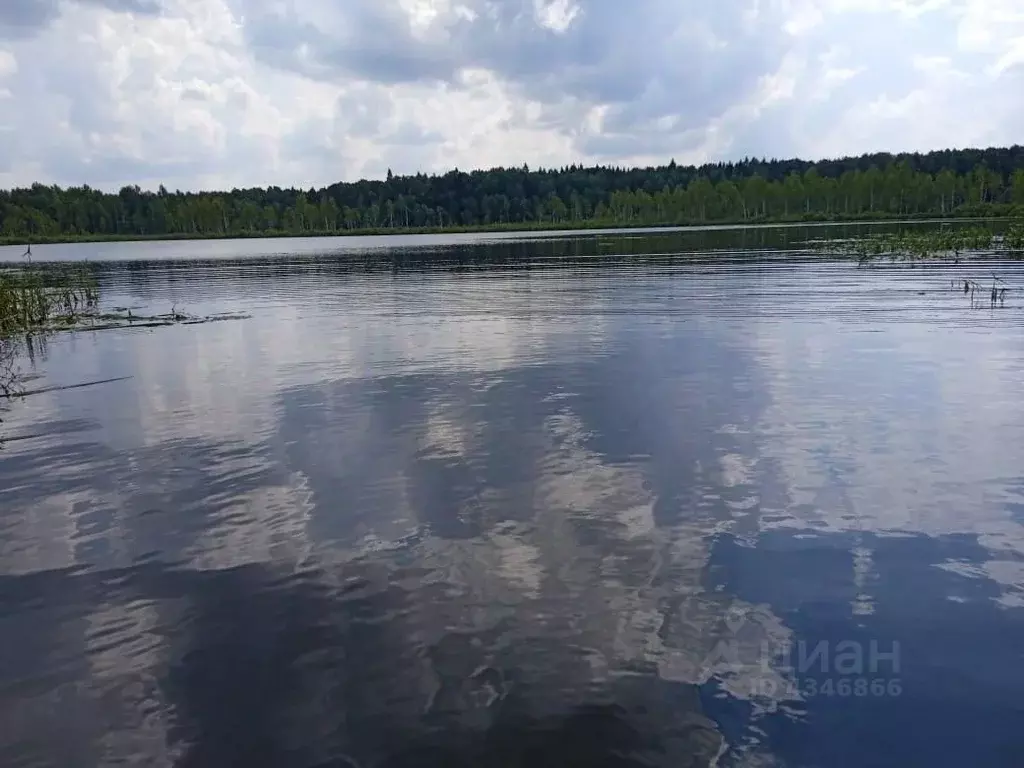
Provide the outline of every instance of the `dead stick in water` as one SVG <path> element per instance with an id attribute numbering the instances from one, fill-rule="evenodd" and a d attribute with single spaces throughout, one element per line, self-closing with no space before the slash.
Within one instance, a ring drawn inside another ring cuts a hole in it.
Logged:
<path id="1" fill-rule="evenodd" d="M 8 399 L 52 392 L 82 388 L 102 384 L 123 381 L 133 378 L 132 376 L 126 376 L 86 382 L 72 385 L 57 386 L 12 393 L 0 396 Z"/>

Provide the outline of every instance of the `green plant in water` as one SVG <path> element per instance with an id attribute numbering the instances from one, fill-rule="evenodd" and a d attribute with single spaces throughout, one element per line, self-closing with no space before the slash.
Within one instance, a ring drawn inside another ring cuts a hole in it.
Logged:
<path id="1" fill-rule="evenodd" d="M 31 348 L 31 333 L 38 331 L 45 331 L 56 323 L 72 323 L 85 314 L 94 312 L 98 304 L 99 296 L 95 280 L 87 269 L 80 267 L 66 267 L 28 265 L 0 269 L 0 404 L 19 394 L 19 375 L 15 364 L 20 346 L 27 345 Z"/>
<path id="2" fill-rule="evenodd" d="M 1002 243 L 1006 249 L 1016 251 L 1024 251 L 1024 222 L 1020 222 L 1011 226 L 1007 232 L 1003 237 Z"/>
<path id="3" fill-rule="evenodd" d="M 825 241 L 820 247 L 829 252 L 854 257 L 862 266 L 881 258 L 887 258 L 893 262 L 908 262 L 912 265 L 918 261 L 940 259 L 959 260 L 965 253 L 975 251 L 1024 251 L 1024 222 L 1012 224 L 1002 236 L 984 227 L 974 227 L 959 229 L 945 228 L 927 231 L 906 230 L 850 240 Z"/>
<path id="4" fill-rule="evenodd" d="M 71 324 L 84 315 L 95 312 L 99 298 L 96 282 L 89 270 L 82 267 L 56 266 L 30 266 L 0 269 L 0 338 L 6 338 L 13 334 L 45 329 L 57 323 Z"/>

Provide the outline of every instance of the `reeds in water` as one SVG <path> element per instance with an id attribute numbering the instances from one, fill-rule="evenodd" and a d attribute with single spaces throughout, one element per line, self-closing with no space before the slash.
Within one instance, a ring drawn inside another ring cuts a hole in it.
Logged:
<path id="1" fill-rule="evenodd" d="M 33 333 L 46 331 L 58 326 L 71 326 L 82 317 L 95 312 L 98 305 L 99 295 L 95 280 L 86 267 L 28 265 L 0 269 L 0 402 L 20 394 L 19 377 L 16 362 L 20 349 L 33 349 Z"/>
<path id="2" fill-rule="evenodd" d="M 1007 294 L 1011 289 L 1003 279 L 993 273 L 990 286 L 979 280 L 967 277 L 954 278 L 950 280 L 950 287 L 952 291 L 960 292 L 969 297 L 972 309 L 984 306 L 984 299 L 988 297 L 988 307 L 1004 307 Z"/>
<path id="3" fill-rule="evenodd" d="M 1012 225 L 1002 239 L 1002 244 L 1007 250 L 1016 251 L 1024 251 L 1024 222 Z"/>
<path id="4" fill-rule="evenodd" d="M 822 247 L 829 252 L 855 258 L 860 265 L 869 264 L 877 260 L 886 259 L 892 262 L 908 262 L 912 265 L 918 261 L 931 260 L 948 260 L 959 261 L 963 255 L 972 252 L 1011 252 L 1024 250 L 1024 223 L 1014 223 L 1004 234 L 999 235 L 983 227 L 974 227 L 958 229 L 946 228 L 927 231 L 905 230 L 893 233 L 887 233 L 850 240 L 836 240 L 823 242 Z"/>
<path id="5" fill-rule="evenodd" d="M 13 334 L 45 329 L 60 324 L 73 324 L 84 315 L 94 312 L 98 304 L 99 296 L 95 280 L 86 267 L 25 266 L 16 268 L 0 269 L 0 337 L 7 337 Z"/>

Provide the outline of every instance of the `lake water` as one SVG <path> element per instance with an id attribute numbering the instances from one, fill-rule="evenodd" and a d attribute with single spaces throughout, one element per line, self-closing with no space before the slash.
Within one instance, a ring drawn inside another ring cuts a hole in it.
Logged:
<path id="1" fill-rule="evenodd" d="M 195 242 L 36 247 L 35 258 L 96 261 L 104 303 L 149 312 L 245 312 L 251 318 L 200 325 L 63 334 L 33 345 L 27 396 L 1 415 L 0 492 L 0 764 L 7 766 L 610 766 L 971 767 L 1024 765 L 1024 295 L 1011 291 L 1005 307 L 975 306 L 949 282 L 963 275 L 1024 288 L 1024 269 L 1016 263 L 863 267 L 818 257 L 805 243 L 823 230 L 795 227 L 487 237 Z"/>

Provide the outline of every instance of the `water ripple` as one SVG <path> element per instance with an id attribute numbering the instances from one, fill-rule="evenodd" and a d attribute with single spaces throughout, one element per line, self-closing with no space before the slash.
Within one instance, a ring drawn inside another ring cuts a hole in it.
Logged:
<path id="1" fill-rule="evenodd" d="M 246 322 L 57 335 L 25 366 L 38 392 L 5 410 L 0 458 L 0 692 L 0 763 L 13 766 L 142 764 L 167 766 L 710 765 L 1018 765 L 1020 649 L 1024 643 L 1024 348 L 1020 294 L 999 306 L 971 301 L 950 284 L 967 273 L 1024 287 L 1022 265 L 980 257 L 959 265 L 857 265 L 821 257 L 810 245 L 820 227 L 483 237 L 53 246 L 52 256 L 93 260 L 106 302 L 116 306 L 251 314 Z M 129 378 L 74 390 L 61 387 L 117 376 Z"/>

